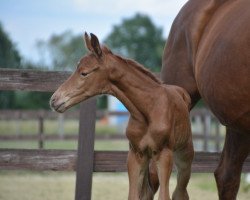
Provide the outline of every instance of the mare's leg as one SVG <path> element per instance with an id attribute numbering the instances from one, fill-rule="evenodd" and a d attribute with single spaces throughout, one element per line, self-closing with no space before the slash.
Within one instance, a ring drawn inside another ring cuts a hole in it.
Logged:
<path id="1" fill-rule="evenodd" d="M 173 162 L 173 151 L 167 148 L 163 148 L 157 155 L 156 154 L 154 159 L 156 159 L 158 176 L 159 178 L 160 187 L 159 196 L 159 200 L 170 200 L 169 189 L 169 181 L 172 170 Z"/>
<path id="2" fill-rule="evenodd" d="M 243 163 L 249 153 L 250 149 L 250 134 L 244 133 L 233 129 L 227 128 L 225 142 L 222 154 L 219 165 L 214 173 L 217 185 L 220 200 L 235 200 L 236 198 L 240 183 L 240 179 Z"/>
<path id="3" fill-rule="evenodd" d="M 191 167 L 193 159 L 194 153 L 193 144 L 191 139 L 183 149 L 175 151 L 174 154 L 174 159 L 177 169 L 177 185 L 173 194 L 172 199 L 175 200 L 188 200 L 189 198 L 187 191 L 187 186 L 190 178 L 191 172 Z"/>
<path id="4" fill-rule="evenodd" d="M 149 179 L 149 161 L 146 155 L 134 152 L 133 150 L 130 150 L 128 154 L 128 158 L 127 162 L 129 179 L 129 195 L 128 199 L 131 200 L 153 200 L 153 196 L 154 194 L 150 188 Z"/>

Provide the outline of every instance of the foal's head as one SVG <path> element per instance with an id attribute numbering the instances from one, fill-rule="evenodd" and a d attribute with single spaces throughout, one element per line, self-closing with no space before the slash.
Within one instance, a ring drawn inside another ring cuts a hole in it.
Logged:
<path id="1" fill-rule="evenodd" d="M 51 108 L 59 112 L 63 112 L 70 107 L 90 97 L 94 96 L 98 94 L 106 93 L 108 92 L 109 84 L 107 68 L 108 61 L 107 63 L 106 55 L 109 50 L 105 47 L 101 48 L 97 37 L 93 34 L 91 34 L 91 39 L 86 32 L 85 34 L 85 42 L 86 46 L 89 51 L 88 54 L 81 58 L 74 73 L 60 86 L 52 96 L 50 102 Z"/>

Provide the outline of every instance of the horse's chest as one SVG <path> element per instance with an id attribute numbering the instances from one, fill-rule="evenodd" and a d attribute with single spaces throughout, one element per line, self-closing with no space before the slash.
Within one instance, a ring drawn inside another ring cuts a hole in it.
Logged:
<path id="1" fill-rule="evenodd" d="M 167 129 L 160 129 L 162 130 L 157 129 L 153 129 L 149 127 L 145 127 L 142 131 L 134 132 L 136 131 L 129 131 L 127 132 L 127 136 L 133 149 L 137 151 L 143 152 L 144 151 L 157 151 L 161 149 L 166 142 L 168 137 L 167 136 Z"/>
<path id="2" fill-rule="evenodd" d="M 152 134 L 149 133 L 142 137 L 143 138 L 139 141 L 138 146 L 139 150 L 142 151 L 149 150 L 154 151 L 158 151 L 161 145 L 162 145 L 162 141 L 165 139 L 163 137 L 159 138 L 154 137 L 153 134 Z"/>

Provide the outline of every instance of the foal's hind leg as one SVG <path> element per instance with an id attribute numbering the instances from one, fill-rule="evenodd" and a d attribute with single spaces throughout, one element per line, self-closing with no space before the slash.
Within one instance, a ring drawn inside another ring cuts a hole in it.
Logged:
<path id="1" fill-rule="evenodd" d="M 191 166 L 194 154 L 193 145 L 192 141 L 190 140 L 185 148 L 178 150 L 174 152 L 174 159 L 177 169 L 177 185 L 173 194 L 172 199 L 175 200 L 188 200 L 189 198 L 187 191 L 187 186 L 190 178 L 191 172 Z"/>
<path id="2" fill-rule="evenodd" d="M 244 133 L 231 129 L 227 128 L 226 137 L 224 147 L 220 161 L 219 165 L 214 173 L 215 175 L 220 200 L 235 200 L 236 198 L 240 183 L 240 178 L 243 164 L 250 150 L 250 134 Z"/>

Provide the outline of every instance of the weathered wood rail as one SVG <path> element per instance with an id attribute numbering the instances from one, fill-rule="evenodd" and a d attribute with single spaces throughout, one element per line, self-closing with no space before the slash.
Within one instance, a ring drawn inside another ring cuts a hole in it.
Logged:
<path id="1" fill-rule="evenodd" d="M 70 75 L 71 74 L 70 72 L 50 71 L 40 71 L 28 70 L 12 69 L 0 68 L 0 90 L 18 90 L 33 91 L 48 92 L 52 92 L 56 90 Z"/>
<path id="2" fill-rule="evenodd" d="M 81 104 L 80 111 L 78 149 L 77 151 L 55 150 L 46 150 L 0 149 L 0 169 L 21 169 L 44 170 L 76 170 L 76 185 L 75 200 L 87 200 L 91 199 L 92 173 L 102 171 L 125 171 L 126 152 L 94 152 L 94 139 L 96 111 L 96 100 L 92 98 Z M 1 69 L 0 67 L 0 90 L 15 90 L 38 91 L 44 92 L 53 91 L 63 82 L 69 77 L 70 72 L 50 72 L 27 70 L 19 70 Z M 219 157 L 219 153 L 196 153 L 195 159 L 192 166 L 193 172 L 212 172 L 217 164 Z M 248 158 L 244 165 L 244 171 L 250 172 L 250 159 Z M 206 126 L 204 130 L 206 135 L 204 136 L 208 138 L 208 126 Z M 209 120 L 205 120 L 207 124 Z M 206 143 L 203 147 L 207 147 Z"/>
<path id="3" fill-rule="evenodd" d="M 34 150 L 12 149 L 0 149 L 0 170 L 3 169 L 11 170 L 16 169 L 40 170 L 65 171 L 71 171 L 76 170 L 77 151 L 73 150 Z M 126 167 L 127 151 L 98 151 L 94 153 L 93 172 L 123 172 L 127 171 Z M 220 155 L 220 153 L 215 153 L 199 152 L 195 154 L 194 160 L 192 166 L 192 172 L 214 172 L 215 168 L 217 165 Z M 243 167 L 243 171 L 250 171 L 250 156 Z"/>

